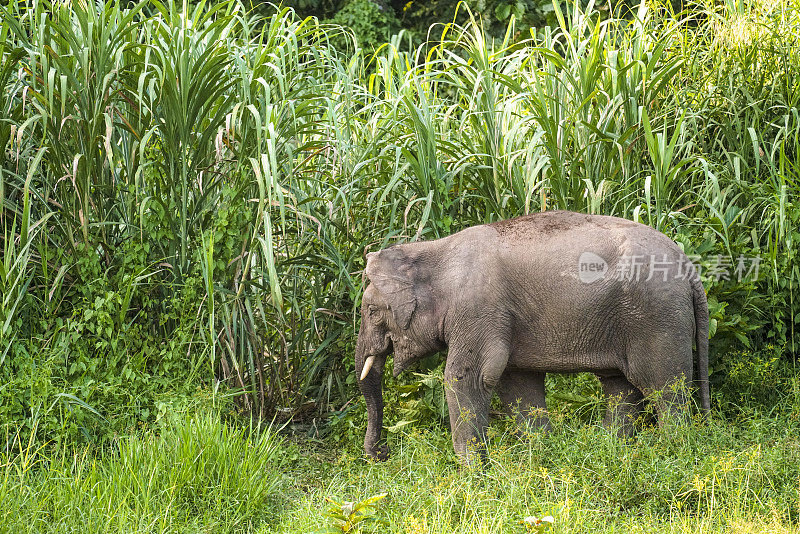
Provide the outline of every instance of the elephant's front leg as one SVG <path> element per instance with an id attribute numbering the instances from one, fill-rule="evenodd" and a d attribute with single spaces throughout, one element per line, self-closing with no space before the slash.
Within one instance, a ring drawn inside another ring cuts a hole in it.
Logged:
<path id="1" fill-rule="evenodd" d="M 508 357 L 497 351 L 484 351 L 481 358 L 472 358 L 473 351 L 454 351 L 450 349 L 445 370 L 445 389 L 450 418 L 453 446 L 461 462 L 467 464 L 471 464 L 479 453 L 482 458 L 485 454 L 484 447 L 491 395 L 501 376 Z"/>

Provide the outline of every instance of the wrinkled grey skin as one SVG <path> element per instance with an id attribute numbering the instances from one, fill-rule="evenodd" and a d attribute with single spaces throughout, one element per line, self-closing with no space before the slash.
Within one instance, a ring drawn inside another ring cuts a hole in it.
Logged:
<path id="1" fill-rule="evenodd" d="M 697 376 L 703 412 L 709 411 L 708 370 L 708 314 L 706 296 L 697 275 L 680 276 L 681 269 L 691 268 L 688 259 L 673 241 L 648 226 L 617 218 L 555 211 L 474 227 L 435 241 L 401 244 L 368 255 L 365 273 L 370 283 L 363 294 L 362 319 L 355 354 L 357 376 L 361 376 L 365 361 L 372 356 L 374 364 L 359 385 L 367 403 L 368 421 L 364 447 L 369 458 L 386 459 L 388 448 L 379 446 L 383 415 L 382 380 L 386 356 L 394 351 L 394 376 L 419 359 L 446 349 L 445 387 L 455 452 L 465 461 L 469 461 L 473 444 L 481 444 L 488 421 L 489 401 L 494 390 L 522 422 L 546 427 L 545 406 L 544 378 L 546 372 L 592 372 L 598 376 L 607 395 L 622 401 L 611 403 L 605 422 L 617 424 L 623 433 L 631 432 L 628 421 L 640 411 L 644 393 L 663 391 L 655 406 L 659 418 L 670 405 L 685 410 L 690 400 L 669 385 Z M 588 283 L 579 273 L 579 257 L 588 251 L 607 261 L 607 275 Z M 623 262 L 632 257 L 639 257 L 640 277 L 625 270 Z M 697 374 L 694 370 L 693 341 L 698 346 Z M 636 279 L 622 280 L 614 273 L 619 269 Z"/>

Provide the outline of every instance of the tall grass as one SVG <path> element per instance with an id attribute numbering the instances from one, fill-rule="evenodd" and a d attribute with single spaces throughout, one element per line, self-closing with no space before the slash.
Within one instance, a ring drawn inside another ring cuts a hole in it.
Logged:
<path id="1" fill-rule="evenodd" d="M 758 283 L 707 279 L 716 349 L 770 338 L 795 352 L 799 272 L 796 260 L 800 92 L 792 81 L 800 74 L 798 2 L 700 5 L 676 14 L 669 6 L 642 4 L 632 19 L 601 15 L 593 6 L 556 9 L 557 24 L 516 43 L 488 40 L 477 25 L 434 27 L 432 40 L 415 49 L 402 34 L 370 56 L 359 50 L 348 56 L 328 45 L 331 29 L 282 9 L 260 18 L 233 0 L 217 3 L 57 3 L 29 0 L 2 8 L 2 178 L 4 320 L 3 355 L 23 337 L 30 354 L 58 345 L 68 370 L 79 326 L 112 299 L 115 317 L 90 355 L 106 366 L 145 377 L 165 354 L 180 354 L 195 377 L 237 393 L 240 408 L 260 416 L 342 406 L 353 394 L 351 355 L 364 252 L 399 241 L 439 237 L 470 225 L 552 208 L 619 215 L 660 228 L 690 252 L 712 257 L 762 254 L 765 260 Z M 124 370 L 135 342 L 115 343 L 117 332 L 137 332 L 162 353 L 144 357 L 148 370 Z M 69 373 L 56 370 L 59 387 L 79 399 L 95 389 L 72 390 Z M 30 298 L 22 327 L 18 292 L 26 288 Z M 98 289 L 98 280 L 118 280 L 124 287 Z"/>
<path id="2" fill-rule="evenodd" d="M 0 453 L 0 507 L 3 517 L 2 532 L 173 532 L 191 530 L 244 531 L 255 522 L 274 520 L 277 510 L 285 500 L 278 491 L 286 482 L 280 468 L 286 464 L 286 448 L 271 429 L 261 431 L 233 428 L 212 415 L 170 416 L 157 433 L 118 439 L 113 453 L 100 457 L 87 450 L 61 450 L 46 455 L 33 443 L 16 443 L 14 449 Z"/>

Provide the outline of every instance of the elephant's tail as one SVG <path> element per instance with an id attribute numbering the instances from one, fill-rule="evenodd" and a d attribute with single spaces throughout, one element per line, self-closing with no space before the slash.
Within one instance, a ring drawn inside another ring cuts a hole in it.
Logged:
<path id="1" fill-rule="evenodd" d="M 709 370 L 708 357 L 709 319 L 707 299 L 705 291 L 699 276 L 696 275 L 691 278 L 691 284 L 693 292 L 693 298 L 695 321 L 695 329 L 698 365 L 698 380 L 700 393 L 701 409 L 707 417 L 710 411 Z"/>

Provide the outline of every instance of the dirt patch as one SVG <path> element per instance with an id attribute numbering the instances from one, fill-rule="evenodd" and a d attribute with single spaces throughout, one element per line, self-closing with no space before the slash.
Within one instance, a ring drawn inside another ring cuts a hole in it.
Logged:
<path id="1" fill-rule="evenodd" d="M 592 218 L 588 215 L 565 211 L 548 211 L 496 222 L 488 225 L 497 231 L 501 236 L 529 235 L 533 232 L 548 234 L 565 231 L 589 223 Z"/>

